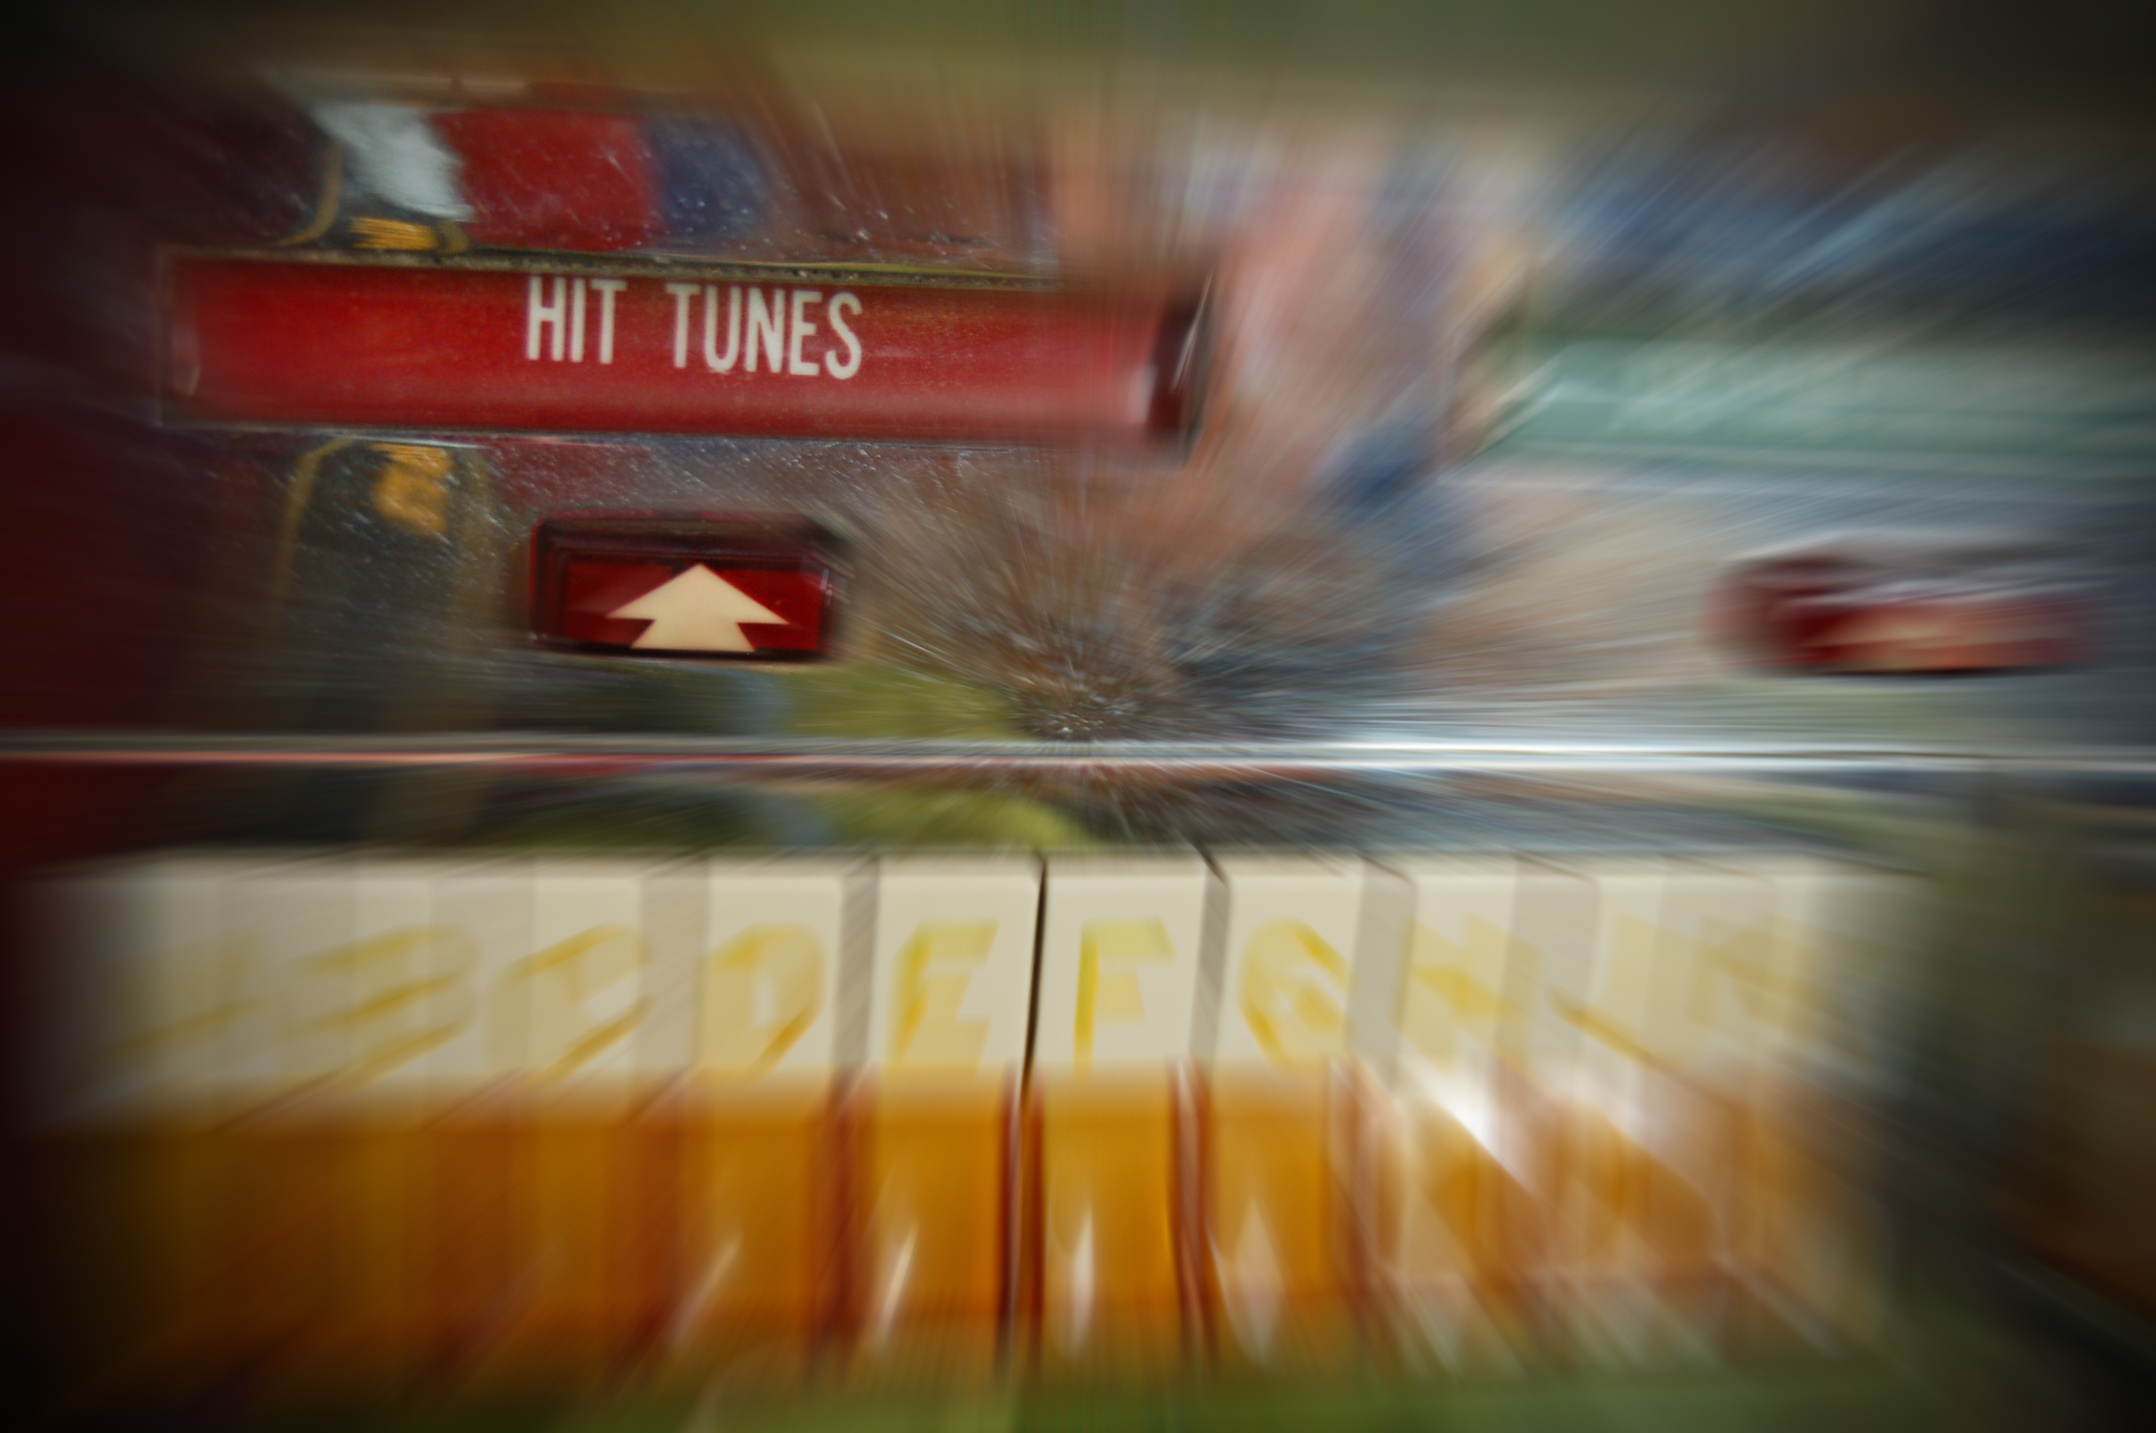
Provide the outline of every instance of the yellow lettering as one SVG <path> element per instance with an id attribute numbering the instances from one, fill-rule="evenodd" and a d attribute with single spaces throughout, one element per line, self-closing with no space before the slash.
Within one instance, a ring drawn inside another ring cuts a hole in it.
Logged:
<path id="1" fill-rule="evenodd" d="M 1104 964 L 1172 963 L 1175 952 L 1164 923 L 1160 919 L 1089 922 L 1082 932 L 1075 1021 L 1075 1063 L 1082 1069 L 1092 1064 L 1096 1022 L 1138 1023 L 1145 1015 L 1137 972 L 1129 970 L 1102 970 Z"/>
<path id="2" fill-rule="evenodd" d="M 609 1017 L 592 1013 L 588 1003 L 600 992 L 633 979 L 650 960 L 644 940 L 634 928 L 617 924 L 596 926 L 523 959 L 503 974 L 494 1032 L 497 1061 L 507 1068 L 540 1071 L 558 1078 L 573 1073 L 630 1037 L 647 1012 L 644 999 L 631 1000 L 622 1013 Z"/>
<path id="3" fill-rule="evenodd" d="M 997 926 L 993 921 L 923 923 L 900 951 L 892 1063 L 972 1066 L 978 1062 L 990 1034 L 989 1021 L 980 1018 L 960 1019 L 957 1012 L 972 979 L 970 970 L 951 971 L 949 966 L 977 967 L 986 961 Z"/>
<path id="4" fill-rule="evenodd" d="M 1240 1011 L 1260 1047 L 1274 1063 L 1287 1064 L 1340 1053 L 1345 1037 L 1344 993 L 1348 978 L 1348 962 L 1313 930 L 1302 922 L 1284 919 L 1264 925 L 1251 939 L 1244 952 Z"/>
<path id="5" fill-rule="evenodd" d="M 798 924 L 753 926 L 709 955 L 705 969 L 700 1060 L 705 1067 L 759 1074 L 775 1065 L 811 1026 L 823 1000 L 824 947 L 812 931 Z"/>
<path id="6" fill-rule="evenodd" d="M 308 1021 L 311 1030 L 351 1040 L 350 1074 L 369 1081 L 439 1048 L 471 1025 L 476 1010 L 467 979 L 476 961 L 476 949 L 469 935 L 452 927 L 406 927 L 326 951 L 300 962 L 296 974 L 301 981 L 334 980 L 345 987 L 349 998 Z"/>
<path id="7" fill-rule="evenodd" d="M 259 987 L 260 958 L 253 931 L 172 948 L 157 961 L 165 990 L 141 1000 L 146 1027 L 119 1043 L 112 1055 L 123 1064 L 144 1064 L 166 1073 L 191 1064 L 212 1072 L 263 1048 L 271 1005 Z M 245 1052 L 234 1048 L 233 1041 L 240 1030 L 250 1035 Z"/>
<path id="8" fill-rule="evenodd" d="M 1592 1008 L 1553 988 L 1549 992 L 1550 1003 L 1560 1018 L 1589 1036 L 1630 1059 L 1650 1064 L 1658 1059 L 1643 1041 L 1640 1027 L 1621 1018 L 1629 1010 L 1637 1021 L 1646 1015 L 1655 958 L 1663 940 L 1676 938 L 1652 923 L 1624 915 L 1617 920 L 1613 932 L 1612 948 L 1601 990 Z"/>
<path id="9" fill-rule="evenodd" d="M 1500 972 L 1514 955 L 1512 937 L 1502 928 L 1480 917 L 1468 918 L 1462 943 L 1452 942 L 1418 921 L 1411 928 L 1408 983 L 1403 993 L 1399 1028 L 1419 1054 L 1435 1062 L 1453 1054 L 1463 1029 L 1485 1046 L 1495 1046 L 1499 1023 L 1519 1013 L 1477 971 Z M 1537 953 L 1524 947 L 1519 956 L 1532 960 Z"/>

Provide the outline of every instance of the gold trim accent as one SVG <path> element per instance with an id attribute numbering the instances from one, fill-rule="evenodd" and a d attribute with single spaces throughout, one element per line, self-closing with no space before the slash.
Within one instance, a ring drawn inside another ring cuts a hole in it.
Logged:
<path id="1" fill-rule="evenodd" d="M 454 478 L 455 456 L 451 450 L 422 444 L 398 443 L 376 443 L 371 445 L 388 460 L 372 485 L 372 506 L 377 515 L 415 535 L 432 538 L 445 538 L 448 531 L 448 510 Z"/>
<path id="2" fill-rule="evenodd" d="M 276 241 L 276 247 L 288 247 L 310 242 L 325 235 L 334 224 L 340 211 L 344 157 L 344 148 L 340 142 L 332 141 L 326 157 L 325 176 L 315 212 L 305 227 L 286 238 Z"/>
<path id="3" fill-rule="evenodd" d="M 317 481 L 321 465 L 328 457 L 359 442 L 355 437 L 345 436 L 332 439 L 304 453 L 294 465 L 282 520 L 274 564 L 269 606 L 275 611 L 283 607 L 289 590 L 300 527 Z"/>
<path id="4" fill-rule="evenodd" d="M 434 228 L 425 223 L 361 215 L 350 222 L 353 244 L 362 250 L 397 252 L 430 252 L 441 248 L 441 239 Z"/>

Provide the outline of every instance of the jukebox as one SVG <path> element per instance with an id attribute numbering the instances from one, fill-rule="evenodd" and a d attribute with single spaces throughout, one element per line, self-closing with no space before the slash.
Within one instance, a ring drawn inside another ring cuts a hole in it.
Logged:
<path id="1" fill-rule="evenodd" d="M 17 675 L 6 741 L 29 1383 L 48 1418 L 795 1420 L 929 1417 L 1387 1420 L 1447 1409 L 1554 1418 L 1605 1397 L 1659 1416 L 1955 1418 L 1988 1399 L 2037 1417 L 2055 1383 L 2132 1389 L 2156 1299 L 2143 1202 L 2155 1027 L 2145 846 L 2151 591 L 2146 270 L 2087 259 L 2148 215 L 1978 144 L 1919 165 L 1809 131 L 1495 106 L 1277 108 L 1237 92 L 1139 111 L 976 83 L 842 85 L 800 55 L 290 35 L 226 64 L 107 65 L 53 98 L 38 177 L 71 221 L 50 296 L 79 327 L 8 391 L 27 479 L 6 535 Z"/>

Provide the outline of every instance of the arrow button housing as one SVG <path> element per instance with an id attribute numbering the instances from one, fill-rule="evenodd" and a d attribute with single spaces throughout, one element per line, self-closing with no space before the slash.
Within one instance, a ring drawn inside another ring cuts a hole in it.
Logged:
<path id="1" fill-rule="evenodd" d="M 831 530 L 807 517 L 729 514 L 575 513 L 550 516 L 535 528 L 531 553 L 531 629 L 543 645 L 643 658 L 785 661 L 813 660 L 830 654 L 844 563 L 843 545 Z"/>

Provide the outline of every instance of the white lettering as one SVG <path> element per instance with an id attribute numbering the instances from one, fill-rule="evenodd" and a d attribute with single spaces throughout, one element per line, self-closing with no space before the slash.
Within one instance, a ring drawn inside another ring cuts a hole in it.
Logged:
<path id="1" fill-rule="evenodd" d="M 551 326 L 552 332 L 550 358 L 559 362 L 563 356 L 566 299 L 564 278 L 557 276 L 553 278 L 551 302 L 542 301 L 543 276 L 531 275 L 529 286 L 527 336 L 527 360 L 538 360 L 541 351 L 540 336 L 543 328 Z"/>
<path id="2" fill-rule="evenodd" d="M 761 288 L 753 286 L 749 287 L 747 372 L 757 372 L 760 345 L 769 370 L 775 374 L 783 372 L 784 353 L 786 341 L 785 289 L 774 287 L 768 309 Z"/>
<path id="3" fill-rule="evenodd" d="M 741 329 L 741 298 L 739 285 L 729 286 L 727 350 L 722 360 L 718 354 L 715 345 L 716 307 L 717 287 L 706 285 L 704 289 L 704 358 L 708 368 L 715 372 L 731 372 L 739 358 Z"/>
<path id="4" fill-rule="evenodd" d="M 576 278 L 572 284 L 572 296 L 570 314 L 570 361 L 581 363 L 584 358 L 586 306 L 586 286 L 584 278 Z"/>
<path id="5" fill-rule="evenodd" d="M 664 290 L 675 298 L 675 312 L 673 360 L 675 368 L 686 367 L 688 351 L 690 304 L 701 288 L 697 283 L 667 283 Z"/>
<path id="6" fill-rule="evenodd" d="M 827 320 L 847 350 L 848 355 L 844 362 L 836 361 L 833 351 L 827 349 L 823 357 L 824 371 L 841 380 L 851 378 L 860 368 L 863 350 L 860 341 L 841 315 L 842 308 L 859 315 L 862 307 L 860 300 L 851 292 L 841 291 L 832 297 L 827 307 Z"/>
<path id="7" fill-rule="evenodd" d="M 805 337 L 815 335 L 817 326 L 804 318 L 804 309 L 808 304 L 821 301 L 821 292 L 813 289 L 794 289 L 791 296 L 791 316 L 787 371 L 792 376 L 817 376 L 820 371 L 816 362 L 805 360 L 802 355 L 802 344 Z"/>
<path id="8" fill-rule="evenodd" d="M 600 310 L 598 360 L 602 365 L 613 363 L 615 312 L 615 296 L 626 288 L 626 281 L 618 278 L 593 278 L 589 286 L 600 295 Z"/>

